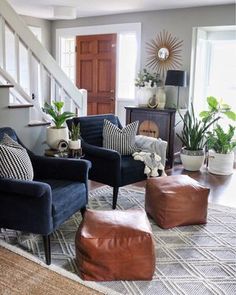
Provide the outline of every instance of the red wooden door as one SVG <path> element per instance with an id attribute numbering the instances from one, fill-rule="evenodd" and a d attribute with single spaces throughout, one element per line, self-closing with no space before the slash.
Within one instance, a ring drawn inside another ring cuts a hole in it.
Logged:
<path id="1" fill-rule="evenodd" d="M 77 36 L 76 41 L 77 50 L 76 57 L 76 83 L 77 87 L 87 89 L 88 93 L 88 115 L 111 113 L 115 113 L 115 92 L 116 70 L 116 34 L 107 34 L 104 35 Z"/>

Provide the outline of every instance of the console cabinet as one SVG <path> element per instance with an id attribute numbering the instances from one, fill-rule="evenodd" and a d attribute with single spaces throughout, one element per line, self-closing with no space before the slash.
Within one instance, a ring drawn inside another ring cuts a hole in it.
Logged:
<path id="1" fill-rule="evenodd" d="M 133 122 L 138 120 L 139 122 L 138 134 L 159 138 L 168 142 L 167 151 L 167 163 L 166 163 L 169 168 L 172 168 L 174 159 L 174 149 L 175 127 L 175 119 L 176 109 L 154 109 L 142 107 L 137 107 L 129 106 L 125 107 L 126 111 L 126 124 Z"/>

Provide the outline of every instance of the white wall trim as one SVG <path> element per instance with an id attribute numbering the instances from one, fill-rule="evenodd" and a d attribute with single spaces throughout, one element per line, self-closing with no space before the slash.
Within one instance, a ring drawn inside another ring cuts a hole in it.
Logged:
<path id="1" fill-rule="evenodd" d="M 115 33 L 117 34 L 127 32 L 125 33 L 131 32 L 135 32 L 137 37 L 137 44 L 138 48 L 137 55 L 136 72 L 136 76 L 140 69 L 141 61 L 141 23 L 124 23 L 122 24 L 114 24 L 94 26 L 78 27 L 56 29 L 56 59 L 59 64 L 60 64 L 60 55 L 59 57 L 60 49 L 60 38 L 63 37 L 74 37 L 80 35 L 80 36 L 85 35 L 108 34 Z M 118 85 L 118 67 L 117 67 L 116 74 L 116 85 Z M 117 86 L 116 88 L 116 102 L 123 101 L 125 100 L 117 98 Z M 119 60 L 118 59 L 118 53 L 117 55 L 117 65 L 118 65 Z M 117 44 L 117 50 L 119 50 L 119 44 Z M 131 103 L 133 101 L 131 100 L 126 100 Z M 117 105 L 116 107 L 116 114 L 117 112 Z"/>

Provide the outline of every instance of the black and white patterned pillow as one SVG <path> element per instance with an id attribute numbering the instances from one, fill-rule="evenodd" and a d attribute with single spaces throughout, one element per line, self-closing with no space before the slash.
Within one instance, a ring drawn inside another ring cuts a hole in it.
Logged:
<path id="1" fill-rule="evenodd" d="M 136 151 L 137 149 L 135 145 L 135 138 L 138 128 L 138 126 L 139 122 L 137 121 L 131 123 L 122 129 L 121 129 L 109 121 L 105 119 L 104 118 L 103 135 L 103 147 L 107 148 L 108 149 L 112 149 L 118 152 L 122 155 L 130 155 Z"/>
<path id="2" fill-rule="evenodd" d="M 33 180 L 33 169 L 31 161 L 25 148 L 23 147 L 6 134 L 5 133 L 2 140 L 0 143 L 0 177 L 7 178 L 19 179 L 24 180 Z"/>

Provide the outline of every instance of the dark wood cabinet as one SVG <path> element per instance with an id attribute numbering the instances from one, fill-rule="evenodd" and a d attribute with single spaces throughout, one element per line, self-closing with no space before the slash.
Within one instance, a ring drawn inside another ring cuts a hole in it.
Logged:
<path id="1" fill-rule="evenodd" d="M 172 168 L 174 159 L 174 145 L 175 131 L 174 133 L 175 127 L 175 119 L 176 109 L 153 109 L 149 108 L 133 107 L 129 106 L 125 107 L 126 111 L 126 124 L 133 122 L 138 120 L 139 122 L 138 134 L 159 138 L 168 142 L 167 153 L 167 163 L 166 163 L 168 167 Z"/>

